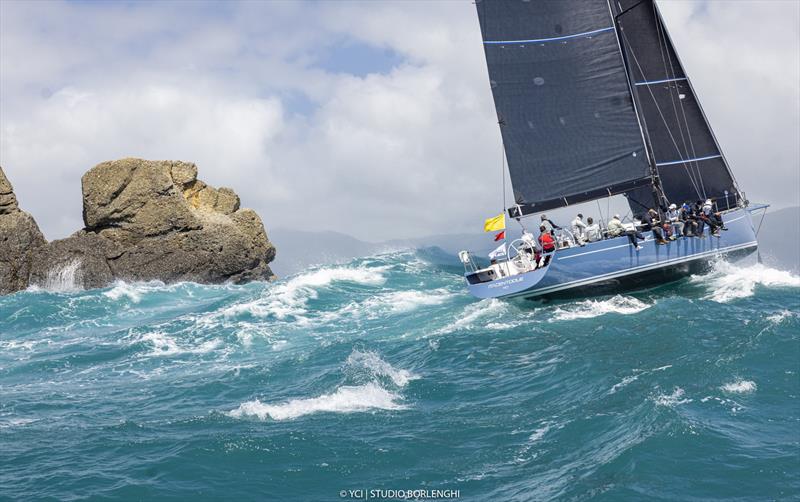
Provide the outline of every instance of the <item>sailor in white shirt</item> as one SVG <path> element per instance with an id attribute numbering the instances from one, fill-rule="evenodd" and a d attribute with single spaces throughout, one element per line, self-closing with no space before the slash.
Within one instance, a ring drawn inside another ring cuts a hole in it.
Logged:
<path id="1" fill-rule="evenodd" d="M 595 242 L 601 240 L 602 238 L 601 230 L 599 224 L 595 223 L 591 217 L 588 217 L 587 220 L 588 225 L 585 229 L 585 237 L 587 242 Z"/>
<path id="2" fill-rule="evenodd" d="M 583 215 L 579 213 L 575 219 L 571 223 L 571 227 L 572 233 L 577 242 L 582 245 L 585 241 L 584 233 L 586 228 L 586 224 L 582 221 Z"/>

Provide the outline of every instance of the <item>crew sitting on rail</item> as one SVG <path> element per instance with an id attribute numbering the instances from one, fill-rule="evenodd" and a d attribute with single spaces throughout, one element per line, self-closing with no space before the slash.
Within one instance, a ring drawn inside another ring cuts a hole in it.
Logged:
<path id="1" fill-rule="evenodd" d="M 682 205 L 679 215 L 680 219 L 683 224 L 683 235 L 686 237 L 696 237 L 698 230 L 698 223 L 693 214 L 692 209 L 688 201 Z"/>
<path id="2" fill-rule="evenodd" d="M 626 235 L 628 238 L 631 245 L 638 251 L 642 248 L 638 244 L 637 240 L 645 240 L 645 238 L 638 230 L 626 230 L 622 223 L 618 214 L 615 214 L 608 224 L 608 228 L 607 233 L 610 238 Z"/>
<path id="3" fill-rule="evenodd" d="M 709 225 L 712 235 L 719 237 L 719 229 L 727 230 L 722 220 L 721 213 L 713 211 L 713 203 L 711 199 L 707 199 L 702 206 L 701 218 Z"/>
<path id="4" fill-rule="evenodd" d="M 666 216 L 666 219 L 671 228 L 672 232 L 674 236 L 682 236 L 684 231 L 684 224 L 681 220 L 680 213 L 677 208 L 676 204 L 671 204 L 668 209 Z"/>
<path id="5" fill-rule="evenodd" d="M 662 245 L 666 244 L 664 230 L 661 225 L 661 221 L 658 213 L 655 209 L 651 208 L 643 215 L 643 224 L 644 222 L 643 230 L 651 230 L 658 244 Z"/>
<path id="6" fill-rule="evenodd" d="M 707 219 L 703 217 L 703 212 L 702 208 L 703 202 L 698 200 L 693 206 L 693 216 L 698 224 L 698 237 L 703 237 L 704 235 L 705 226 L 707 225 Z"/>

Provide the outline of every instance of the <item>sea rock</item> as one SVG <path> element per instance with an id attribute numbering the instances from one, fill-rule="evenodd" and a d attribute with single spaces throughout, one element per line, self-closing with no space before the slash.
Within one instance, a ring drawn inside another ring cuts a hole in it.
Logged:
<path id="1" fill-rule="evenodd" d="M 216 189 L 197 179 L 197 167 L 193 163 L 170 161 L 155 161 L 128 158 L 99 164 L 82 177 L 84 228 L 67 238 L 53 242 L 34 254 L 30 279 L 32 284 L 43 285 L 73 281 L 77 288 L 102 287 L 115 280 L 138 281 L 159 280 L 165 282 L 191 281 L 203 283 L 242 282 L 273 279 L 274 275 L 268 265 L 275 258 L 275 247 L 269 242 L 260 217 L 251 209 L 241 209 L 239 197 L 229 188 Z"/>
<path id="2" fill-rule="evenodd" d="M 46 244 L 44 237 L 32 216 L 26 212 L 20 210 L 13 189 L 0 166 L 0 294 L 7 294 L 27 288 L 32 259 L 35 252 Z"/>
<path id="3" fill-rule="evenodd" d="M 12 186 L 5 175 L 1 167 L 0 168 L 0 215 L 9 214 L 18 211 L 18 204 Z"/>

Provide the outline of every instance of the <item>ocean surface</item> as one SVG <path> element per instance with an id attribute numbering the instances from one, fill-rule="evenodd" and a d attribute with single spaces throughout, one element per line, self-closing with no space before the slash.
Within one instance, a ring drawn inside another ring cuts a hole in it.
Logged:
<path id="1" fill-rule="evenodd" d="M 364 494 L 402 496 L 403 490 L 451 490 L 461 500 L 798 500 L 800 491 L 800 278 L 762 265 L 717 264 L 706 274 L 638 293 L 562 302 L 476 301 L 466 294 L 456 259 L 431 249 L 390 253 L 312 269 L 270 284 L 208 286 L 118 283 L 101 291 L 70 291 L 70 270 L 53 278 L 52 291 L 31 290 L 0 298 L 0 499 L 364 500 Z"/>

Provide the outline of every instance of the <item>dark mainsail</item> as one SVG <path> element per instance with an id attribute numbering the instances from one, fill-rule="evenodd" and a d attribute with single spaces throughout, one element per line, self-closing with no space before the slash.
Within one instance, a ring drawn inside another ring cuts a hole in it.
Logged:
<path id="1" fill-rule="evenodd" d="M 480 0 L 476 2 L 491 85 L 500 125 L 516 203 L 520 205 L 523 214 L 576 203 L 651 185 L 651 171 L 645 150 L 643 134 L 638 121 L 610 7 L 606 0 Z"/>
<path id="2" fill-rule="evenodd" d="M 715 197 L 720 210 L 735 207 L 740 196 L 735 181 L 675 51 L 655 2 L 651 0 L 612 0 L 610 4 L 615 15 L 641 122 L 653 161 L 657 169 L 666 202 L 677 203 Z M 645 199 L 649 205 L 653 200 L 651 195 L 642 190 L 632 192 L 637 199 Z"/>

